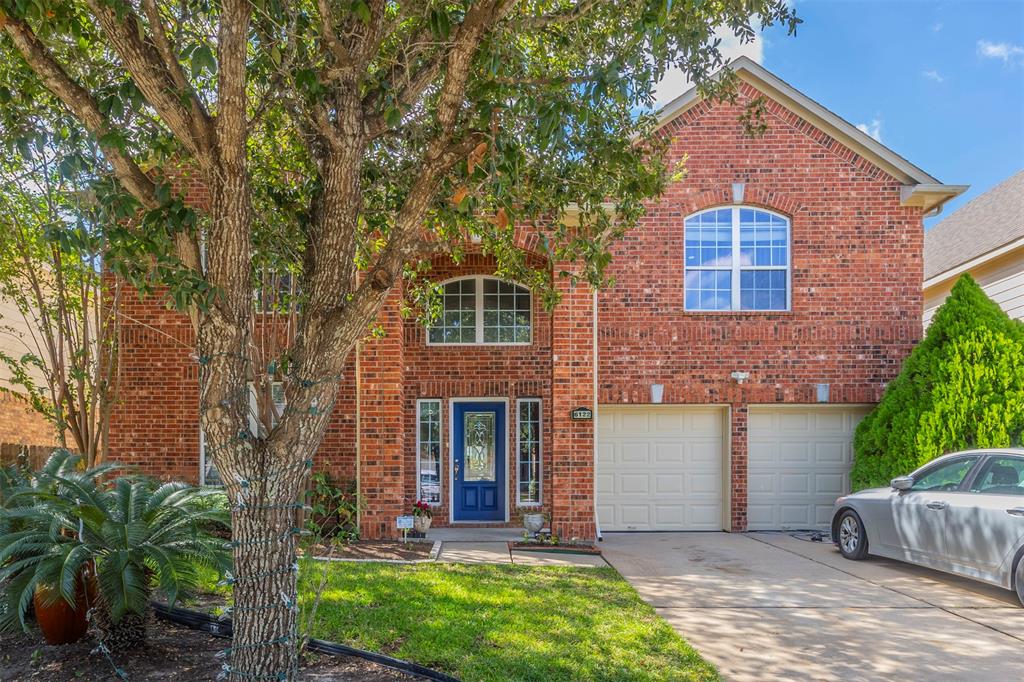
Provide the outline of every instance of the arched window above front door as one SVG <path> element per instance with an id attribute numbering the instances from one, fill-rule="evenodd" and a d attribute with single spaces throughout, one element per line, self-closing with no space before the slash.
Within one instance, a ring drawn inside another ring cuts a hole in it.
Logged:
<path id="1" fill-rule="evenodd" d="M 449 281 L 443 285 L 441 314 L 428 331 L 428 343 L 440 345 L 465 344 L 489 344 L 524 345 L 532 342 L 532 296 L 528 288 L 492 277 L 476 276 Z"/>

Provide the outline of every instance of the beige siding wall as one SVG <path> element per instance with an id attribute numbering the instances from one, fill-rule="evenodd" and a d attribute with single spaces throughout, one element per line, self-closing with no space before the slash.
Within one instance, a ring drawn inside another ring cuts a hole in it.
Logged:
<path id="1" fill-rule="evenodd" d="M 53 426 L 33 410 L 20 395 L 24 392 L 23 388 L 10 383 L 11 374 L 6 363 L 0 361 L 0 455 L 9 454 L 3 448 L 10 445 L 25 445 L 48 446 L 56 443 Z M 0 298 L 0 351 L 14 358 L 36 351 L 24 319 L 14 304 L 8 300 Z M 32 372 L 38 384 L 44 380 L 40 372 Z"/>
<path id="2" fill-rule="evenodd" d="M 1024 320 L 1024 247 L 1003 255 L 971 270 L 971 274 L 991 299 L 998 303 L 1012 318 Z M 945 282 L 925 289 L 924 323 L 927 328 L 938 307 L 944 302 L 957 278 L 953 278 Z"/>

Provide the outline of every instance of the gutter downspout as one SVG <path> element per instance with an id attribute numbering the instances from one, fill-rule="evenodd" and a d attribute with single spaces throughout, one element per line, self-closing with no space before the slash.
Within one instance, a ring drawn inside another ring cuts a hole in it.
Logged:
<path id="1" fill-rule="evenodd" d="M 355 460 L 357 528 L 361 529 L 362 504 L 358 503 L 362 500 L 360 467 L 361 457 L 361 361 L 362 342 L 360 341 L 355 348 L 356 359 L 355 364 L 355 388 L 356 392 L 355 407 L 355 437 L 356 455 Z"/>
<path id="2" fill-rule="evenodd" d="M 592 471 L 596 473 L 598 449 L 598 431 L 597 427 L 598 413 L 598 319 L 598 291 L 594 288 L 592 307 L 592 358 L 593 368 L 592 373 L 593 425 L 592 429 L 593 453 L 593 460 Z M 597 509 L 597 494 L 596 475 L 593 475 L 593 492 L 592 496 L 594 508 L 593 512 L 597 541 L 603 541 Z"/>

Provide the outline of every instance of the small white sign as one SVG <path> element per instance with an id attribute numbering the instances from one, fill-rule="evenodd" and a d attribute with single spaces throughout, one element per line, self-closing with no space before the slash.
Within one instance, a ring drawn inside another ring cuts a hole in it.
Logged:
<path id="1" fill-rule="evenodd" d="M 400 530 L 406 530 L 414 528 L 414 516 L 398 516 L 397 519 L 397 528 Z"/>

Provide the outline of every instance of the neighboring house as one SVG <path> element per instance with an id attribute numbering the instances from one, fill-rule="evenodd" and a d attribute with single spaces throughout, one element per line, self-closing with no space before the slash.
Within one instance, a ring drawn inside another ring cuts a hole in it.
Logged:
<path id="1" fill-rule="evenodd" d="M 928 326 L 935 312 L 945 300 L 956 281 L 963 273 L 969 273 L 989 296 L 1013 318 L 1024 321 L 1024 171 L 1020 171 L 993 188 L 975 198 L 927 231 L 925 237 L 924 324 Z"/>
<path id="2" fill-rule="evenodd" d="M 54 425 L 33 409 L 25 396 L 24 387 L 11 382 L 12 375 L 9 366 L 0 359 L 0 461 L 7 462 L 23 446 L 53 446 L 56 442 Z M 31 332 L 26 321 L 12 301 L 0 297 L 0 354 L 15 359 L 21 358 L 34 347 L 30 339 Z M 41 372 L 34 372 L 32 378 L 40 385 L 44 385 Z"/>
<path id="3" fill-rule="evenodd" d="M 650 205 L 641 225 L 613 246 L 615 287 L 598 293 L 560 281 L 563 302 L 549 315 L 525 287 L 493 279 L 494 261 L 476 250 L 459 265 L 438 256 L 431 276 L 444 284 L 444 312 L 438 327 L 427 330 L 398 314 L 401 291 L 393 294 L 378 320 L 386 336 L 365 342 L 352 361 L 316 464 L 338 477 L 358 479 L 363 537 L 395 535 L 395 518 L 420 497 L 435 505 L 434 525 L 495 523 L 516 526 L 519 512 L 541 504 L 561 537 L 592 537 L 601 530 L 728 530 L 824 527 L 836 497 L 849 489 L 853 427 L 879 398 L 922 333 L 923 217 L 966 188 L 945 185 L 747 59 L 732 63 L 742 83 L 736 103 L 701 101 L 692 89 L 664 108 L 658 133 L 671 139 L 669 163 L 687 156 L 688 175 Z M 139 463 L 153 473 L 195 480 L 205 475 L 198 423 L 198 366 L 188 358 L 194 337 L 187 319 L 153 302 L 125 296 L 121 405 L 111 428 L 112 457 Z M 747 102 L 765 96 L 769 131 L 757 140 L 746 137 L 738 120 Z"/>

